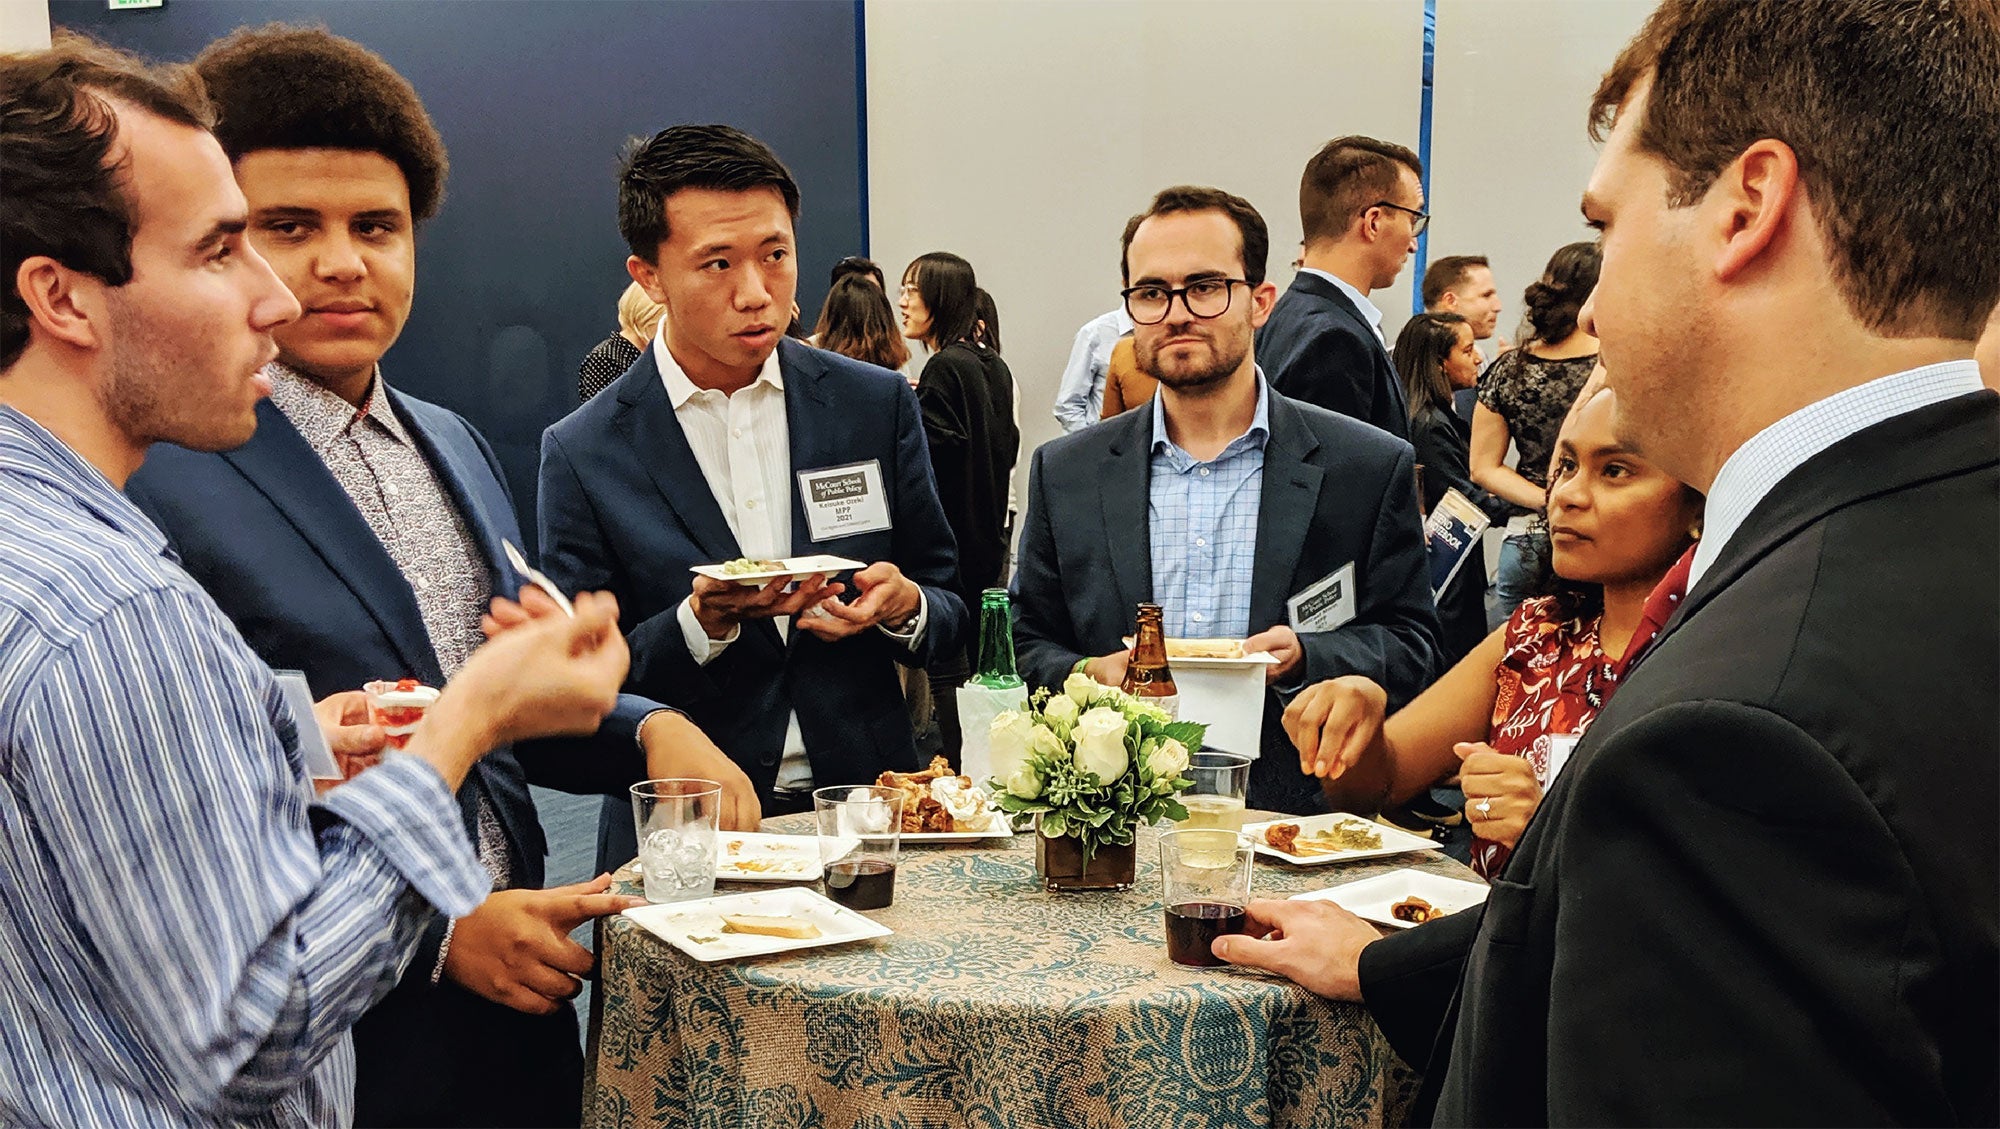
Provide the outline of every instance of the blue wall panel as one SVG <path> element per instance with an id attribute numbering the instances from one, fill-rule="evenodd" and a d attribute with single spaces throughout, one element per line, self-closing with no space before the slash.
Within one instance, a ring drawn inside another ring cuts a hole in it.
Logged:
<path id="1" fill-rule="evenodd" d="M 417 296 L 410 324 L 383 364 L 391 384 L 460 411 L 482 429 L 504 462 L 532 540 L 534 484 L 540 430 L 574 405 L 576 367 L 584 353 L 616 327 L 614 303 L 627 281 L 615 216 L 615 158 L 625 138 L 682 122 L 722 121 L 741 127 L 771 143 L 802 184 L 800 305 L 809 322 L 816 314 L 831 263 L 865 248 L 864 180 L 858 74 L 860 22 L 852 0 L 172 0 L 162 9 L 110 12 L 102 0 L 51 0 L 51 20 L 158 60 L 179 62 L 236 26 L 273 21 L 318 22 L 379 52 L 415 85 L 450 149 L 452 169 L 443 209 L 419 235 Z"/>

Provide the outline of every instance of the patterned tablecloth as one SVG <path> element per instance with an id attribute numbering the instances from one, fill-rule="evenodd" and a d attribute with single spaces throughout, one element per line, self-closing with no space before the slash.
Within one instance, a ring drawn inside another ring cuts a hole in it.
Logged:
<path id="1" fill-rule="evenodd" d="M 967 1125 L 978 1129 L 1370 1126 L 1397 1123 L 1417 1084 L 1362 1007 L 1326 1001 L 1282 980 L 1236 969 L 1186 969 L 1166 959 L 1156 837 L 1147 830 L 1139 840 L 1137 885 L 1130 893 L 1046 893 L 1036 876 L 1032 832 L 976 844 L 904 847 L 892 907 L 868 914 L 896 932 L 881 940 L 729 963 L 697 963 L 621 916 L 604 920 L 598 938 L 602 974 L 591 1009 L 592 1074 L 585 1101 L 586 1126 L 722 1127 L 726 1129 L 913 1129 Z M 1296 867 L 1259 857 L 1252 880 L 1256 896 L 1284 896 L 1411 866 L 1466 879 L 1471 871 L 1433 853 L 1421 853 L 1328 866 Z M 810 815 L 768 821 L 766 831 L 809 833 Z M 639 893 L 630 865 L 616 876 L 620 892 Z"/>

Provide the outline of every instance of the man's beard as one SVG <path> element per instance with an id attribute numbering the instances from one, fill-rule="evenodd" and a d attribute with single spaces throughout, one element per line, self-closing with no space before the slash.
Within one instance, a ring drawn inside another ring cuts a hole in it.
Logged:
<path id="1" fill-rule="evenodd" d="M 1183 394 L 1197 394 L 1215 389 L 1227 381 L 1241 366 L 1249 354 L 1250 347 L 1247 335 L 1227 339 L 1211 338 L 1213 363 L 1196 367 L 1183 367 L 1171 372 L 1162 366 L 1158 349 L 1141 345 L 1135 341 L 1135 359 L 1141 371 L 1165 386 Z"/>

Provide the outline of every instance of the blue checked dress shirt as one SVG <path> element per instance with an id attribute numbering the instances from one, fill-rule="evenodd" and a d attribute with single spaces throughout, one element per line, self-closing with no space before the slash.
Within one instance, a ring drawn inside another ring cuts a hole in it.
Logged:
<path id="1" fill-rule="evenodd" d="M 469 914 L 489 889 L 448 788 L 428 764 L 400 753 L 315 802 L 297 749 L 297 730 L 274 679 L 200 587 L 169 558 L 165 537 L 91 465 L 20 413 L 0 405 L 0 1018 L 0 1124 L 69 1127 L 341 1125 L 353 1120 L 351 1024 L 396 982 L 432 912 Z"/>
<path id="2" fill-rule="evenodd" d="M 1260 368 L 1255 413 L 1250 427 L 1213 459 L 1199 462 L 1168 438 L 1163 400 L 1155 397 L 1150 464 L 1148 519 L 1154 600 L 1162 606 L 1165 633 L 1170 637 L 1239 639 L 1247 637 L 1266 443 L 1269 436 L 1267 385 Z"/>

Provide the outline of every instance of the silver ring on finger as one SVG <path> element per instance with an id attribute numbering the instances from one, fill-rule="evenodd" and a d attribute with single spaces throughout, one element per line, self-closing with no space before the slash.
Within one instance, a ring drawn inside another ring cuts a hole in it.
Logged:
<path id="1" fill-rule="evenodd" d="M 1474 806 L 1474 810 L 1482 816 L 1491 816 L 1491 806 L 1490 799 L 1486 798 L 1482 798 Z"/>

